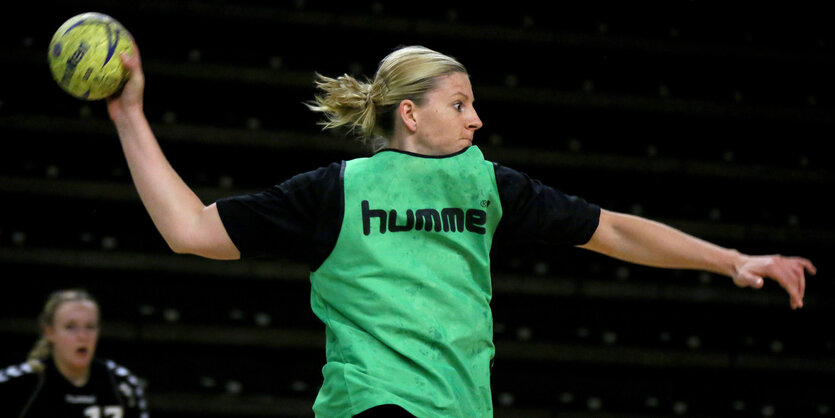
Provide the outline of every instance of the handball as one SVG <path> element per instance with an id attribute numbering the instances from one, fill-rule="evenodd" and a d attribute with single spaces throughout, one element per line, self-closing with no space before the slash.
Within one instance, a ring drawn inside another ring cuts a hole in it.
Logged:
<path id="1" fill-rule="evenodd" d="M 100 13 L 90 12 L 77 15 L 71 18 L 58 28 L 49 44 L 48 61 L 54 79 L 63 90 L 79 99 L 92 101 L 105 98 L 117 92 L 128 79 L 130 73 L 123 67 L 120 57 L 121 53 L 134 53 L 132 38 L 124 26 L 110 16 Z"/>

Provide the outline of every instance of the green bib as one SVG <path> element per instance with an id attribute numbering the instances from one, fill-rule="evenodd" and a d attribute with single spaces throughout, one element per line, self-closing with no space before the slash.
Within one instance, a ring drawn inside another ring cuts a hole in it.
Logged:
<path id="1" fill-rule="evenodd" d="M 490 365 L 494 352 L 490 299 L 492 295 L 489 257 L 493 234 L 502 214 L 493 166 L 475 146 L 456 154 L 437 158 L 387 150 L 370 157 L 347 161 L 344 174 L 344 217 L 336 247 L 317 271 L 311 274 L 313 312 L 326 324 L 326 364 L 323 369 L 324 382 L 313 408 L 318 417 L 346 417 L 381 404 L 397 404 L 419 417 L 491 417 Z"/>

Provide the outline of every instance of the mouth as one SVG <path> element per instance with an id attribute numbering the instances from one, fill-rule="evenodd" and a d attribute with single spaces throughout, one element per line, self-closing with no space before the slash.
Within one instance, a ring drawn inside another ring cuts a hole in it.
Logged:
<path id="1" fill-rule="evenodd" d="M 89 349 L 86 347 L 80 347 L 76 349 L 75 353 L 80 356 L 87 356 L 89 352 Z"/>

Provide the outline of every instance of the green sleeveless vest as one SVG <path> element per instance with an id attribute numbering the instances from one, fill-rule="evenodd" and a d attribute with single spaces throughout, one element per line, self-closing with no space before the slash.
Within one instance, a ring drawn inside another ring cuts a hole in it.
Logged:
<path id="1" fill-rule="evenodd" d="M 397 404 L 419 417 L 491 417 L 490 364 L 494 354 L 491 303 L 492 294 L 489 256 L 493 235 L 502 213 L 493 166 L 474 145 L 459 153 L 442 157 L 419 156 L 392 150 L 381 151 L 372 157 L 347 161 L 344 174 L 344 217 L 336 247 L 318 270 L 311 274 L 313 312 L 326 324 L 326 364 L 323 369 L 324 382 L 313 408 L 318 417 L 347 417 L 379 404 Z"/>

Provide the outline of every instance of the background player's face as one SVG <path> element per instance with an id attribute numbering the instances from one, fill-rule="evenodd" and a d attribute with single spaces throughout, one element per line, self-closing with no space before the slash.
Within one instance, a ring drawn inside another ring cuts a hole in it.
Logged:
<path id="1" fill-rule="evenodd" d="M 471 145 L 474 137 L 474 132 L 483 125 L 473 106 L 474 96 L 468 74 L 456 72 L 439 78 L 438 82 L 434 89 L 426 93 L 426 97 L 421 105 L 416 107 L 415 115 L 416 119 L 416 145 L 421 153 L 432 155 L 441 155 L 454 153 Z"/>
<path id="2" fill-rule="evenodd" d="M 46 326 L 45 331 L 46 338 L 53 344 L 53 359 L 59 364 L 69 369 L 78 370 L 88 368 L 93 357 L 99 334 L 98 318 L 99 314 L 97 306 L 89 301 L 71 301 L 62 304 L 56 311 L 52 325 Z"/>

